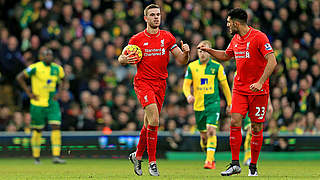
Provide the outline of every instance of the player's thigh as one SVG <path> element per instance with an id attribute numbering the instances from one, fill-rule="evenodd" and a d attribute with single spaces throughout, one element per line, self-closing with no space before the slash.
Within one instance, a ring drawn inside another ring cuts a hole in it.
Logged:
<path id="1" fill-rule="evenodd" d="M 205 110 L 206 114 L 206 126 L 211 126 L 217 128 L 219 123 L 220 115 L 220 105 L 216 106 L 216 105 L 214 106 L 208 106 L 204 109 L 207 109 Z"/>
<path id="2" fill-rule="evenodd" d="M 195 111 L 195 116 L 197 127 L 197 129 L 201 132 L 205 132 L 207 131 L 206 126 L 206 115 L 205 111 Z"/>
<path id="3" fill-rule="evenodd" d="M 268 99 L 268 94 L 264 95 L 260 95 L 252 96 L 249 97 L 250 101 L 249 108 L 249 112 L 248 116 L 250 117 L 252 123 L 253 122 L 260 123 L 265 121 L 266 111 L 267 111 Z"/>
<path id="4" fill-rule="evenodd" d="M 145 107 L 151 104 L 156 103 L 156 99 L 154 90 L 151 86 L 151 85 L 146 82 L 139 80 L 134 82 L 134 89 L 138 99 L 144 109 L 145 109 Z"/>
<path id="5" fill-rule="evenodd" d="M 249 103 L 248 96 L 246 95 L 242 95 L 237 93 L 233 93 L 232 98 L 231 113 L 234 114 L 232 113 L 237 113 L 241 114 L 243 118 L 245 117 L 248 111 Z"/>
<path id="6" fill-rule="evenodd" d="M 59 103 L 56 101 L 55 101 L 51 103 L 50 104 L 47 109 L 48 117 L 48 124 L 52 125 L 56 125 L 60 126 L 61 124 L 61 113 Z"/>
<path id="7" fill-rule="evenodd" d="M 35 106 L 31 104 L 30 107 L 31 123 L 31 127 L 37 129 L 41 129 L 45 127 L 45 121 L 47 117 L 47 114 L 46 107 Z"/>

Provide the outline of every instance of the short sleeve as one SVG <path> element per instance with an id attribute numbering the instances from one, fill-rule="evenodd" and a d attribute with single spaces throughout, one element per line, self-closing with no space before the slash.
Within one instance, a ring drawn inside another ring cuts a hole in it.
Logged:
<path id="1" fill-rule="evenodd" d="M 135 35 L 131 37 L 129 41 L 128 45 L 137 45 L 137 36 Z"/>
<path id="2" fill-rule="evenodd" d="M 168 45 L 169 43 L 168 47 L 171 52 L 174 48 L 178 47 L 176 43 L 176 38 L 169 32 L 167 32 L 169 41 Z"/>
<path id="3" fill-rule="evenodd" d="M 59 68 L 59 78 L 62 79 L 63 79 L 65 75 L 64 70 L 60 65 Z"/>
<path id="4" fill-rule="evenodd" d="M 232 41 L 231 41 L 228 46 L 226 50 L 225 51 L 226 54 L 231 57 L 234 57 L 233 46 L 232 45 Z"/>
<path id="5" fill-rule="evenodd" d="M 192 74 L 190 66 L 188 66 L 186 73 L 184 78 L 187 79 L 192 79 Z"/>
<path id="6" fill-rule="evenodd" d="M 219 81 L 223 81 L 227 79 L 224 69 L 222 65 L 219 66 L 218 75 L 218 79 Z"/>
<path id="7" fill-rule="evenodd" d="M 24 73 L 29 77 L 30 77 L 36 73 L 36 68 L 34 64 L 31 65 L 24 70 Z"/>
<path id="8" fill-rule="evenodd" d="M 268 54 L 273 52 L 273 49 L 270 43 L 268 38 L 267 37 L 264 33 L 261 33 L 258 38 L 256 38 L 258 41 L 258 49 L 264 57 L 265 56 Z"/>

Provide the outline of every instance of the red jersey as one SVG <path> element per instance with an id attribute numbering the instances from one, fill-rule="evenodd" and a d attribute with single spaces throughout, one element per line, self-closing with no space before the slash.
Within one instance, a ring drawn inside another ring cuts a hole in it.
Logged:
<path id="1" fill-rule="evenodd" d="M 250 26 L 248 33 L 241 37 L 239 34 L 234 35 L 226 51 L 227 55 L 235 58 L 236 64 L 237 73 L 234 79 L 234 84 L 233 91 L 245 95 L 254 95 L 269 94 L 269 79 L 267 79 L 263 85 L 261 90 L 257 92 L 250 91 L 250 85 L 254 83 L 258 82 L 263 73 L 267 63 L 267 61 L 265 58 L 266 55 L 273 52 L 273 50 L 266 35 L 262 32 L 251 27 Z"/>
<path id="2" fill-rule="evenodd" d="M 169 51 L 177 47 L 175 38 L 170 32 L 163 30 L 159 30 L 157 34 L 152 34 L 148 33 L 145 28 L 145 30 L 133 36 L 132 37 L 129 42 L 130 45 L 137 45 L 142 51 L 143 56 L 141 61 L 137 65 L 137 73 L 135 77 L 136 80 L 140 79 L 163 80 L 168 77 L 167 66 L 169 62 Z"/>

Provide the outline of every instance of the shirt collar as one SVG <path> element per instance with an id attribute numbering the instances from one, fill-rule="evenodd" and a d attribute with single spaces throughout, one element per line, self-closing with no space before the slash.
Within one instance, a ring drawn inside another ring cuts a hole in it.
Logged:
<path id="1" fill-rule="evenodd" d="M 149 37 L 158 37 L 160 34 L 160 30 L 159 28 L 158 33 L 154 34 L 151 34 L 147 32 L 147 29 L 145 29 L 144 32 L 145 35 Z"/>
<path id="2" fill-rule="evenodd" d="M 243 39 L 245 39 L 251 34 L 252 28 L 253 27 L 249 26 L 249 30 L 245 35 L 241 36 L 239 36 Z"/>

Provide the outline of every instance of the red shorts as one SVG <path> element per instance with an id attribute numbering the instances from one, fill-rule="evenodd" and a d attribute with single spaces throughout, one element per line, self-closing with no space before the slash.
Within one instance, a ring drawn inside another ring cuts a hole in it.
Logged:
<path id="1" fill-rule="evenodd" d="M 248 111 L 249 111 L 248 116 L 250 117 L 251 121 L 251 122 L 255 122 L 260 123 L 265 121 L 265 117 L 267 109 L 268 102 L 268 98 L 269 94 L 261 95 L 242 95 L 237 93 L 233 93 L 232 98 L 231 114 L 232 113 L 239 113 L 245 118 Z"/>
<path id="2" fill-rule="evenodd" d="M 164 100 L 165 96 L 166 86 L 166 80 L 143 80 L 139 79 L 134 81 L 134 89 L 137 96 L 143 108 L 144 108 L 148 105 L 154 103 L 157 105 L 159 113 L 160 114 Z"/>

